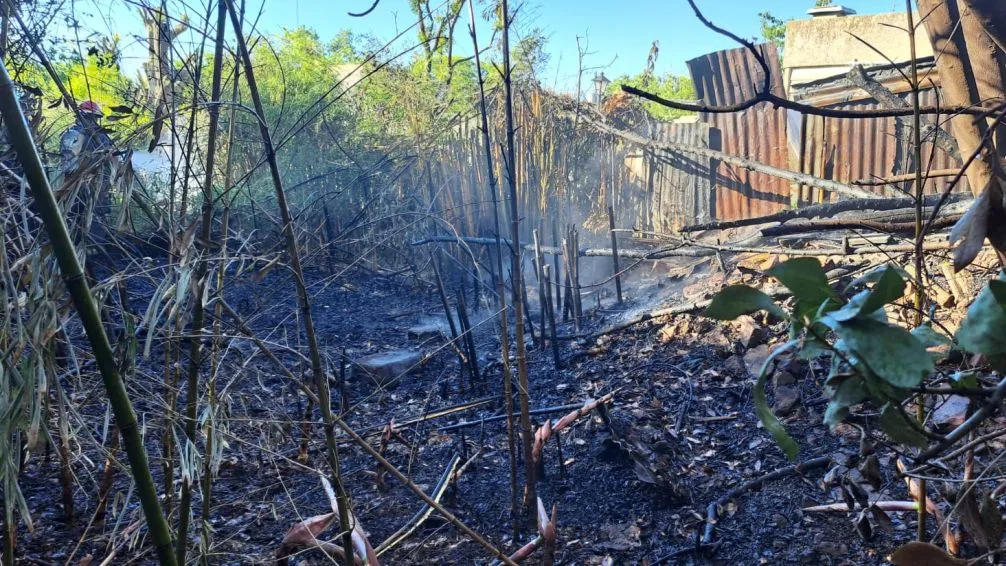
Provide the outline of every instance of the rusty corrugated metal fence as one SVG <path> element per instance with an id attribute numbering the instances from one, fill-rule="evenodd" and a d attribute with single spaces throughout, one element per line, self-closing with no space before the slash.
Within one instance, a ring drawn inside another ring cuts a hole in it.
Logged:
<path id="1" fill-rule="evenodd" d="M 729 154 L 746 158 L 779 168 L 787 168 L 789 164 L 786 128 L 786 111 L 763 103 L 736 113 L 712 113 L 700 115 L 699 119 L 709 125 L 711 147 Z M 753 55 L 745 47 L 710 53 L 687 62 L 698 98 L 707 105 L 721 106 L 739 103 L 756 96 L 764 81 L 764 72 Z M 791 191 L 790 184 L 784 180 L 717 162 L 714 171 L 712 195 L 716 219 L 732 219 L 770 214 L 788 206 Z M 761 44 L 758 48 L 768 65 L 772 79 L 770 84 L 773 93 L 783 95 L 783 89 L 778 54 L 774 44 Z"/>

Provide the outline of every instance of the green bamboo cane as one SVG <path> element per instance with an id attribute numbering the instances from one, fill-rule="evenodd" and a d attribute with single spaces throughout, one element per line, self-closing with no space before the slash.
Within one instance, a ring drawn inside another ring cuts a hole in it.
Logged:
<path id="1" fill-rule="evenodd" d="M 164 566 L 174 566 L 176 562 L 172 548 L 171 531 L 161 509 L 136 416 L 119 372 L 113 352 L 103 327 L 98 309 L 87 283 L 66 225 L 54 196 L 40 158 L 17 99 L 12 81 L 5 64 L 0 60 L 0 114 L 4 120 L 10 141 L 16 152 L 32 191 L 36 209 L 43 221 L 66 285 L 90 343 L 121 433 L 138 494 L 159 561 Z"/>
<path id="2" fill-rule="evenodd" d="M 211 237 L 214 198 L 212 192 L 213 171 L 215 164 L 222 80 L 223 45 L 226 26 L 226 7 L 223 0 L 219 0 L 212 78 L 211 97 L 209 108 L 209 127 L 205 165 L 201 226 L 199 245 L 207 253 L 206 247 Z M 205 307 L 202 300 L 207 283 L 209 257 L 200 257 L 195 278 L 196 298 L 193 310 L 190 358 L 188 370 L 185 424 L 185 435 L 189 442 L 195 443 L 197 428 L 197 407 L 199 378 L 203 357 L 201 336 L 205 323 Z M 178 564 L 185 564 L 192 495 L 192 479 L 183 482 L 179 510 L 179 522 L 176 552 Z M 212 458 L 211 431 L 207 439 L 205 459 Z M 203 497 L 208 501 L 211 485 L 204 485 Z M 204 523 L 209 520 L 209 516 L 202 516 Z M 190 473 L 190 479 L 196 475 Z"/>

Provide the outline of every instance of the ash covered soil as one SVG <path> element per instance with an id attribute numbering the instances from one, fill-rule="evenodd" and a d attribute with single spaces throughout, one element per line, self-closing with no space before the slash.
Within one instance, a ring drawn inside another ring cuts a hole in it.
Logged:
<path id="1" fill-rule="evenodd" d="M 555 370 L 551 349 L 527 341 L 532 410 L 581 403 L 613 392 L 607 422 L 594 410 L 547 444 L 538 492 L 547 507 L 558 505 L 558 564 L 600 564 L 609 556 L 615 564 L 881 564 L 886 554 L 915 534 L 911 513 L 892 513 L 889 529 L 875 528 L 869 541 L 857 535 L 853 523 L 858 513 L 803 513 L 802 507 L 843 500 L 824 475 L 856 468 L 860 441 L 858 429 L 846 426 L 832 434 L 821 424 L 825 406 L 820 393 L 821 367 L 803 362 L 786 367 L 795 380 L 785 399 L 768 399 L 787 408 L 782 421 L 801 447 L 798 462 L 830 455 L 832 464 L 766 482 L 721 505 L 711 545 L 698 550 L 707 506 L 735 487 L 791 464 L 757 421 L 751 399 L 754 377 L 748 371 L 785 332 L 759 321 L 730 326 L 687 314 L 656 319 L 604 336 L 562 341 L 563 368 Z M 330 361 L 335 408 L 339 405 L 337 378 L 342 348 L 350 359 L 397 349 L 417 350 L 428 356 L 420 368 L 386 389 L 361 376 L 346 385 L 351 409 L 346 420 L 378 449 L 384 425 L 400 422 L 401 437 L 388 443 L 386 457 L 430 493 L 455 454 L 469 464 L 442 500 L 450 511 L 506 552 L 513 552 L 535 535 L 526 527 L 516 542 L 510 526 L 509 463 L 504 421 L 479 419 L 502 414 L 499 350 L 492 307 L 472 314 L 483 380 L 471 385 L 444 335 L 409 336 L 410 326 L 445 325 L 440 299 L 428 286 L 359 272 L 333 280 L 325 271 L 308 272 L 320 340 Z M 307 463 L 296 459 L 306 400 L 276 367 L 247 340 L 234 337 L 223 358 L 218 383 L 226 428 L 209 520 L 213 530 L 212 564 L 275 564 L 275 552 L 287 530 L 299 520 L 331 511 L 317 471 L 325 471 L 322 430 L 315 411 Z M 18 549 L 25 564 L 97 564 L 115 552 L 110 564 L 154 564 L 144 529 L 129 529 L 142 517 L 125 469 L 118 470 L 107 520 L 91 522 L 105 454 L 100 450 L 106 411 L 97 370 L 85 363 L 82 382 L 64 380 L 61 384 L 71 400 L 78 442 L 72 445 L 76 522 L 68 524 L 60 500 L 59 461 L 55 453 L 31 455 L 20 480 L 34 521 L 34 532 L 21 529 Z M 405 524 L 424 504 L 358 447 L 347 441 L 339 444 L 344 476 L 356 513 L 375 547 Z M 284 348 L 301 348 L 294 285 L 277 269 L 260 282 L 235 283 L 226 298 L 296 375 L 307 378 L 306 365 Z M 412 535 L 380 557 L 383 564 L 489 564 L 488 553 L 434 513 Z M 695 295 L 694 285 L 714 286 L 708 264 L 679 281 L 666 272 L 645 274 L 633 283 L 621 308 L 607 295 L 597 311 L 594 297 L 583 300 L 590 317 L 578 335 L 589 335 L 653 306 L 655 296 Z M 158 486 L 164 485 L 160 447 L 165 401 L 163 344 L 156 343 L 128 382 L 145 430 Z M 876 497 L 907 500 L 905 484 L 892 476 L 894 453 L 878 449 L 885 481 Z M 408 424 L 439 409 L 490 396 L 494 399 L 480 407 Z M 291 556 L 292 564 L 331 564 L 315 549 Z M 144 309 L 153 288 L 135 284 L 130 289 L 132 303 Z M 198 557 L 199 496 L 189 557 Z M 536 426 L 569 410 L 533 416 Z M 578 334 L 569 321 L 559 325 L 560 335 Z M 470 427 L 440 430 L 462 422 L 476 422 Z M 335 539 L 333 527 L 321 536 Z"/>

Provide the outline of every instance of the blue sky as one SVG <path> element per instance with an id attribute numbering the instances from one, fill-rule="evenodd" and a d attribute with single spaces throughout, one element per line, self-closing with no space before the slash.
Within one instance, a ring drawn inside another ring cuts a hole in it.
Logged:
<path id="1" fill-rule="evenodd" d="M 731 41 L 704 28 L 695 18 L 685 0 L 526 0 L 519 24 L 541 28 L 548 39 L 549 66 L 540 80 L 561 90 L 575 89 L 577 73 L 577 37 L 585 38 L 590 53 L 584 66 L 599 67 L 610 78 L 643 70 L 652 41 L 659 40 L 661 49 L 656 71 L 686 74 L 685 61 L 711 51 L 733 47 Z M 383 0 L 371 14 L 363 18 L 349 17 L 347 11 L 361 11 L 370 6 L 372 0 L 248 0 L 248 13 L 262 11 L 258 29 L 271 33 L 286 27 L 307 26 L 315 29 L 324 41 L 345 28 L 386 41 L 414 22 L 407 0 Z M 760 34 L 758 12 L 767 11 L 782 19 L 807 17 L 806 12 L 814 0 L 696 0 L 699 6 L 713 22 L 749 39 Z M 128 69 L 136 69 L 145 52 L 130 37 L 143 32 L 134 9 L 125 0 L 77 0 L 80 11 L 89 11 L 94 17 L 86 19 L 92 27 L 105 31 L 111 26 L 122 35 Z M 861 14 L 904 10 L 904 0 L 849 0 L 842 3 Z M 457 39 L 459 53 L 471 52 L 465 28 L 461 28 Z M 403 41 L 414 42 L 415 34 L 410 32 Z M 200 5 L 199 0 L 193 0 L 188 5 Z M 487 32 L 479 40 L 486 41 Z"/>

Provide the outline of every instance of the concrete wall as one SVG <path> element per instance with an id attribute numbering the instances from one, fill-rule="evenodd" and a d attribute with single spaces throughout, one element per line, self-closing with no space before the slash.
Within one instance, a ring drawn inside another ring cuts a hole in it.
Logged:
<path id="1" fill-rule="evenodd" d="M 905 13 L 898 12 L 862 16 L 854 15 L 832 17 L 818 17 L 787 22 L 783 62 L 783 79 L 785 91 L 789 94 L 791 85 L 798 84 L 844 73 L 857 63 L 867 66 L 888 64 L 888 59 L 895 62 L 903 62 L 910 59 L 910 44 L 907 34 L 890 26 L 905 28 L 907 23 Z M 916 32 L 916 53 L 919 58 L 933 56 L 933 51 L 924 27 L 920 25 Z M 882 56 L 858 39 L 863 40 L 881 52 Z"/>

